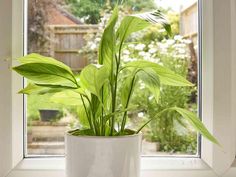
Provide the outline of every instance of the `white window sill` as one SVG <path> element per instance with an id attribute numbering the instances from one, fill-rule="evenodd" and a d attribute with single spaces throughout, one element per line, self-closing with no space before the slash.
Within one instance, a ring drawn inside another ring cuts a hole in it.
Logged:
<path id="1" fill-rule="evenodd" d="M 142 157 L 141 177 L 154 177 L 158 176 L 165 177 L 181 177 L 185 176 L 192 177 L 218 177 L 212 171 L 201 159 L 197 158 L 168 158 L 160 157 L 160 158 Z M 43 177 L 41 176 L 48 177 L 65 177 L 64 168 L 65 170 L 65 163 L 64 158 L 30 158 L 23 160 L 11 171 L 7 177 Z"/>
<path id="2" fill-rule="evenodd" d="M 157 158 L 153 157 L 142 157 L 141 168 L 143 170 L 180 170 L 184 169 L 193 170 L 201 170 L 203 169 L 206 170 L 210 168 L 199 158 L 180 158 L 176 157 L 176 158 L 161 157 Z M 65 162 L 64 158 L 26 158 L 20 162 L 15 168 L 15 170 L 64 170 L 65 168 Z"/>

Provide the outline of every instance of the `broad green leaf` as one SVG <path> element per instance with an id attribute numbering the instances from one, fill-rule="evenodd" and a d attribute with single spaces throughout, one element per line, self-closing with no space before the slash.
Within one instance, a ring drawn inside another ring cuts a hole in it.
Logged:
<path id="1" fill-rule="evenodd" d="M 84 97 L 89 97 L 90 95 L 89 91 L 88 93 L 84 88 L 80 88 L 76 89 L 73 89 L 73 91 L 80 94 L 81 95 L 86 96 Z"/>
<path id="2" fill-rule="evenodd" d="M 158 9 L 158 11 L 146 13 L 139 14 L 133 15 L 128 16 L 124 17 L 117 32 L 117 35 L 121 42 L 122 43 L 124 42 L 131 33 L 139 31 L 151 25 L 152 24 L 161 24 L 170 35 L 171 33 L 171 27 L 161 12 Z"/>
<path id="3" fill-rule="evenodd" d="M 55 86 L 54 88 L 52 87 L 47 87 L 36 85 L 32 83 L 29 83 L 26 87 L 18 92 L 18 93 L 30 95 L 33 94 L 37 94 L 41 95 L 43 94 L 54 93 L 62 91 L 69 88 L 62 86 Z"/>
<path id="4" fill-rule="evenodd" d="M 102 65 L 97 65 L 91 64 L 87 66 L 82 70 L 82 71 L 80 75 L 80 80 L 81 86 L 85 88 L 95 95 L 99 97 L 101 96 L 101 94 L 100 92 L 103 85 L 108 81 L 109 75 L 108 71 L 106 67 Z"/>
<path id="5" fill-rule="evenodd" d="M 55 65 L 63 69 L 64 69 L 73 76 L 73 73 L 69 67 L 63 63 L 55 59 L 50 57 L 46 57 L 39 54 L 33 53 L 28 55 L 27 55 L 18 59 L 18 60 L 21 64 L 38 63 L 50 64 Z"/>
<path id="6" fill-rule="evenodd" d="M 69 72 L 63 68 L 57 66 L 57 65 L 46 63 L 27 63 L 14 67 L 13 69 L 18 73 L 28 79 L 34 82 L 34 83 L 41 84 L 56 85 L 60 85 L 72 87 L 77 87 L 77 82 L 76 82 L 74 77 L 72 76 L 70 72 Z"/>
<path id="7" fill-rule="evenodd" d="M 80 87 L 79 89 L 73 90 L 68 90 L 56 93 L 50 98 L 51 101 L 58 104 L 68 105 L 72 106 L 76 106 L 78 115 L 78 117 L 80 124 L 84 127 L 82 128 L 89 127 L 89 123 L 88 120 L 89 120 L 86 113 L 85 108 L 81 99 L 80 93 L 84 93 L 83 90 L 82 91 Z M 86 99 L 84 99 L 85 106 L 88 108 Z"/>
<path id="8" fill-rule="evenodd" d="M 95 118 L 97 118 L 101 116 L 101 110 L 102 106 L 100 101 L 98 97 L 96 95 L 92 94 L 91 95 L 91 109 L 93 112 L 95 116 Z"/>
<path id="9" fill-rule="evenodd" d="M 80 126 L 81 124 L 83 128 L 88 128 L 89 126 L 88 118 L 89 119 L 87 116 L 86 111 L 84 106 L 81 105 L 77 107 L 78 118 L 79 120 Z"/>
<path id="10" fill-rule="evenodd" d="M 135 86 L 136 79 L 135 77 L 137 72 L 136 71 L 134 72 L 130 75 L 125 78 L 122 85 L 121 92 L 121 103 L 124 109 L 125 108 L 129 105 L 128 104 L 130 99 L 132 95 L 134 86 Z"/>
<path id="11" fill-rule="evenodd" d="M 110 90 L 111 88 L 109 87 L 111 87 L 109 83 L 108 82 L 104 84 L 103 89 L 103 98 L 104 110 L 108 112 L 110 111 L 112 102 L 111 94 Z"/>
<path id="12" fill-rule="evenodd" d="M 42 91 L 46 89 L 47 91 L 47 88 L 44 88 L 31 83 L 29 83 L 26 87 L 18 92 L 18 93 L 30 95 L 31 94 L 37 94 Z"/>
<path id="13" fill-rule="evenodd" d="M 176 111 L 191 124 L 195 130 L 197 130 L 199 133 L 212 142 L 219 145 L 219 143 L 216 138 L 212 135 L 210 133 L 204 125 L 200 120 L 194 113 L 184 109 L 176 107 L 172 108 L 171 109 Z"/>
<path id="14" fill-rule="evenodd" d="M 115 30 L 114 28 L 118 18 L 118 7 L 115 7 L 113 11 L 113 13 L 109 21 L 107 26 L 106 27 L 102 36 L 101 41 L 99 47 L 99 64 L 103 64 L 107 66 L 107 70 L 108 68 L 110 70 L 112 67 L 115 51 L 115 45 L 116 45 L 115 41 L 116 39 L 115 34 Z"/>
<path id="15" fill-rule="evenodd" d="M 67 105 L 74 106 L 83 106 L 83 104 L 80 98 L 80 94 L 75 91 L 70 90 L 66 90 L 61 92 L 55 93 L 52 97 L 51 95 L 50 101 L 51 101 L 55 103 Z"/>
<path id="16" fill-rule="evenodd" d="M 157 103 L 159 101 L 160 91 L 160 82 L 159 78 L 157 74 L 153 69 L 149 68 L 144 68 L 144 69 L 138 72 L 137 76 L 142 80 L 145 85 L 150 91 L 154 96 Z"/>
<path id="17" fill-rule="evenodd" d="M 43 87 L 55 89 L 73 89 L 73 90 L 77 89 L 77 87 L 73 87 L 64 85 L 57 85 L 43 84 L 34 84 L 41 87 Z"/>
<path id="18" fill-rule="evenodd" d="M 194 85 L 181 76 L 166 68 L 155 63 L 144 60 L 139 60 L 141 61 L 136 61 L 128 63 L 124 66 L 124 68 L 128 67 L 132 67 L 142 69 L 147 69 L 149 68 L 155 71 L 157 75 L 158 75 L 161 82 L 161 84 L 169 85 L 174 86 L 192 86 Z"/>

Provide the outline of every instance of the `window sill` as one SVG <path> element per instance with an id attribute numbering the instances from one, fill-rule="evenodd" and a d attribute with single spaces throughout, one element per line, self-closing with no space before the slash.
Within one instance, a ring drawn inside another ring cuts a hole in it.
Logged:
<path id="1" fill-rule="evenodd" d="M 196 177 L 202 176 L 211 177 L 217 177 L 212 171 L 201 159 L 197 158 L 169 158 L 163 157 L 157 158 L 147 157 L 143 157 L 142 160 L 141 173 L 141 177 L 154 177 L 158 176 L 167 177 L 183 177 L 181 176 Z M 64 158 L 28 158 L 30 159 L 25 159 L 20 162 L 10 173 L 7 177 L 42 177 L 40 176 L 49 177 L 65 177 L 64 171 L 65 167 L 65 163 Z"/>

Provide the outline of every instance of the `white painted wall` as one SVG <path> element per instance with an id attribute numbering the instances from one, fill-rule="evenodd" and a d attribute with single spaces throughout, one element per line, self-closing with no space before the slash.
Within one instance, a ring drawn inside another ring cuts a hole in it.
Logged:
<path id="1" fill-rule="evenodd" d="M 11 157 L 12 153 L 11 142 L 11 90 L 11 72 L 10 68 L 11 64 L 11 61 L 4 61 L 4 59 L 11 59 L 12 39 L 12 23 L 11 19 L 12 13 L 12 0 L 0 0 L 0 141 L 0 177 L 5 176 L 12 167 Z"/>

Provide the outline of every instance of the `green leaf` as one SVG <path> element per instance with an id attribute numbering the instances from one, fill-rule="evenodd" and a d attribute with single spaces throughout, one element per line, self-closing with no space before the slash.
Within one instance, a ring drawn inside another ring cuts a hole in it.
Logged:
<path id="1" fill-rule="evenodd" d="M 176 74 L 172 71 L 164 67 L 159 65 L 159 64 L 151 62 L 144 60 L 139 60 L 141 61 L 137 61 L 131 62 L 126 64 L 123 69 L 128 67 L 132 67 L 142 69 L 149 69 L 147 68 L 154 70 L 159 77 L 161 84 L 169 85 L 174 86 L 192 86 L 194 85 L 181 76 L 177 74 Z"/>
<path id="2" fill-rule="evenodd" d="M 101 41 L 99 47 L 99 64 L 103 64 L 106 65 L 109 70 L 112 68 L 110 67 L 113 62 L 115 51 L 115 41 L 116 39 L 115 34 L 115 30 L 114 28 L 118 18 L 118 7 L 115 7 L 113 11 L 113 13 L 109 21 L 107 26 L 106 27 L 102 36 Z"/>
<path id="3" fill-rule="evenodd" d="M 27 63 L 14 67 L 13 69 L 18 73 L 28 79 L 38 84 L 58 85 L 60 85 L 72 87 L 77 87 L 77 83 L 75 79 L 72 74 L 63 68 L 57 66 L 57 65 L 46 63 Z"/>
<path id="4" fill-rule="evenodd" d="M 101 94 L 100 92 L 103 85 L 108 81 L 109 75 L 107 68 L 105 66 L 99 65 L 89 64 L 91 65 L 86 66 L 82 71 L 80 76 L 80 80 L 81 86 L 88 90 L 92 93 L 100 98 Z"/>
<path id="5" fill-rule="evenodd" d="M 133 15 L 128 16 L 124 17 L 117 32 L 117 35 L 121 42 L 122 43 L 124 42 L 131 33 L 139 31 L 151 25 L 152 24 L 160 24 L 164 27 L 168 34 L 171 34 L 171 27 L 169 23 L 167 21 L 162 13 L 158 10 L 154 12 L 152 12 L 139 14 Z"/>
<path id="6" fill-rule="evenodd" d="M 133 73 L 125 78 L 122 85 L 121 92 L 121 103 L 124 109 L 125 108 L 129 105 L 128 104 L 130 99 L 133 92 L 133 88 L 135 85 L 136 80 L 135 77 L 137 73 L 137 71 L 134 71 Z"/>
<path id="7" fill-rule="evenodd" d="M 54 93 L 63 91 L 64 89 L 68 89 L 72 87 L 69 87 L 69 88 L 62 86 L 55 86 L 54 88 L 52 87 L 46 87 L 38 85 L 31 83 L 29 83 L 26 87 L 18 92 L 18 93 L 30 95 L 35 94 L 44 95 L 42 94 Z"/>
<path id="8" fill-rule="evenodd" d="M 143 70 L 139 71 L 137 75 L 138 75 L 138 79 L 139 77 L 143 82 L 145 85 L 150 91 L 154 96 L 157 103 L 158 103 L 160 94 L 160 82 L 159 78 L 157 74 L 153 69 L 149 68 L 144 68 Z"/>
<path id="9" fill-rule="evenodd" d="M 193 113 L 184 109 L 176 107 L 170 109 L 177 111 L 177 112 L 182 115 L 184 119 L 185 118 L 195 129 L 196 130 L 202 135 L 210 141 L 214 143 L 219 145 L 219 143 L 216 138 L 212 135 L 210 133 L 204 125 L 197 116 Z"/>
<path id="10" fill-rule="evenodd" d="M 80 98 L 80 94 L 75 91 L 69 90 L 64 90 L 64 91 L 56 93 L 52 96 L 51 95 L 50 101 L 54 102 L 55 103 L 67 105 L 74 106 L 83 106 L 83 104 Z"/>
<path id="11" fill-rule="evenodd" d="M 26 87 L 18 92 L 18 93 L 30 95 L 31 94 L 37 94 L 43 90 L 45 90 L 45 88 L 35 85 L 36 84 L 29 83 Z"/>
<path id="12" fill-rule="evenodd" d="M 77 107 L 78 118 L 79 120 L 80 126 L 81 124 L 83 128 L 88 128 L 90 126 L 89 123 L 88 119 L 89 119 L 87 116 L 86 111 L 84 106 L 81 105 Z"/>
<path id="13" fill-rule="evenodd" d="M 68 90 L 56 93 L 50 98 L 50 101 L 55 103 L 65 105 L 76 106 L 78 115 L 78 118 L 81 125 L 85 128 L 85 127 L 89 127 L 88 117 L 87 116 L 85 108 L 83 105 L 80 94 L 85 94 L 81 88 L 74 90 Z M 86 108 L 88 103 L 86 102 L 86 98 L 85 100 Z"/>
<path id="14" fill-rule="evenodd" d="M 55 59 L 50 57 L 46 57 L 39 54 L 33 53 L 28 55 L 27 55 L 18 59 L 18 60 L 21 64 L 38 63 L 45 63 L 55 65 L 65 70 L 73 76 L 73 73 L 69 67 L 63 63 Z"/>

